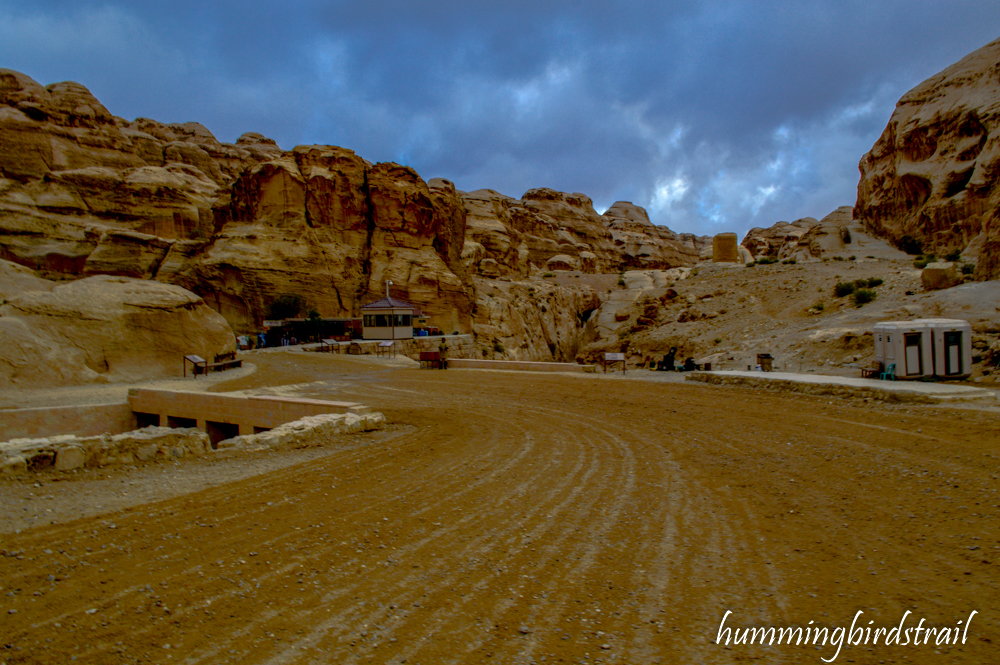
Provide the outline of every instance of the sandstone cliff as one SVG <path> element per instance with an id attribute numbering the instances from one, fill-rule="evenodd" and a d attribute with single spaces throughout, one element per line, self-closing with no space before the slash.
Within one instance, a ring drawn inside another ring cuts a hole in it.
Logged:
<path id="1" fill-rule="evenodd" d="M 195 295 L 178 287 L 145 280 L 107 276 L 95 276 L 64 284 L 57 284 L 35 278 L 28 269 L 0 260 L 0 328 L 5 342 L 0 349 L 0 385 L 27 386 L 56 386 L 98 382 L 109 382 L 180 376 L 182 356 L 194 353 L 212 360 L 214 355 L 235 350 L 234 336 L 226 321 Z"/>
<path id="2" fill-rule="evenodd" d="M 643 209 L 621 201 L 600 216 L 587 196 L 536 188 L 518 200 L 487 190 L 465 194 L 443 179 L 423 180 L 414 170 L 393 163 L 371 164 L 348 149 L 305 145 L 286 152 L 260 134 L 246 133 L 234 144 L 222 143 L 198 123 L 164 124 L 141 118 L 131 122 L 114 116 L 84 87 L 73 82 L 42 86 L 17 71 L 0 70 L 0 255 L 56 280 L 103 274 L 155 280 L 180 285 L 200 295 L 239 331 L 258 328 L 269 303 L 281 295 L 299 295 L 323 316 L 357 316 L 363 303 L 381 296 L 389 279 L 397 296 L 421 306 L 434 326 L 467 332 L 473 328 L 473 310 L 481 301 L 474 276 L 518 280 L 546 270 L 579 270 L 592 273 L 692 265 L 707 241 L 652 225 Z M 564 297 L 570 320 L 577 317 L 575 300 L 591 298 L 583 292 Z M 525 354 L 550 353 L 549 339 Z M 497 337 L 521 349 L 517 335 Z"/>
<path id="3" fill-rule="evenodd" d="M 900 99 L 885 131 L 859 165 L 861 176 L 854 216 L 875 234 L 885 237 L 899 247 L 942 255 L 963 250 L 972 243 L 982 247 L 976 274 L 977 279 L 1000 279 L 1000 40 L 995 40 L 914 88 Z"/>
<path id="4" fill-rule="evenodd" d="M 579 270 L 586 273 L 614 273 L 633 268 L 666 268 L 692 265 L 697 262 L 700 247 L 694 236 L 682 237 L 666 228 L 653 225 L 644 209 L 628 202 L 617 202 L 602 215 L 596 212 L 589 197 L 579 193 L 569 194 L 544 188 L 530 190 L 518 200 L 490 190 L 480 190 L 463 195 L 468 227 L 463 255 L 469 271 L 487 277 L 505 276 L 515 278 L 529 276 L 531 265 L 540 270 Z"/>

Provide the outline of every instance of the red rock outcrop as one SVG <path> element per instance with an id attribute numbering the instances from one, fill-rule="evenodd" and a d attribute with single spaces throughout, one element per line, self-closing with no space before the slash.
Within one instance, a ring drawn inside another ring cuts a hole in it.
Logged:
<path id="1" fill-rule="evenodd" d="M 900 99 L 882 136 L 859 164 L 861 173 L 855 215 L 874 234 L 882 236 L 900 248 L 911 247 L 942 255 L 962 250 L 974 241 L 983 244 L 976 273 L 977 279 L 1000 279 L 1000 98 L 1000 42 L 999 38 L 915 87 Z"/>

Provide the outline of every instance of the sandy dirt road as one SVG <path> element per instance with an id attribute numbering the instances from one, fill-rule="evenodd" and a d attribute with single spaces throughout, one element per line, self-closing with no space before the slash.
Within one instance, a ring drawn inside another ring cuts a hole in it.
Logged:
<path id="1" fill-rule="evenodd" d="M 215 487 L 98 516 L 3 535 L 0 546 L 0 663 L 405 663 L 725 663 L 736 662 L 819 663 L 834 656 L 837 647 L 714 644 L 725 611 L 729 626 L 848 626 L 861 609 L 860 625 L 891 628 L 910 610 L 906 626 L 958 627 L 976 609 L 963 644 L 844 646 L 835 662 L 989 663 L 1000 654 L 1000 419 L 993 413 L 879 405 L 694 385 L 603 380 L 599 377 L 470 371 L 423 371 L 363 366 L 347 359 L 270 354 L 257 373 L 218 389 L 254 389 L 278 383 L 301 395 L 360 400 L 383 412 L 399 429 L 372 443 Z"/>

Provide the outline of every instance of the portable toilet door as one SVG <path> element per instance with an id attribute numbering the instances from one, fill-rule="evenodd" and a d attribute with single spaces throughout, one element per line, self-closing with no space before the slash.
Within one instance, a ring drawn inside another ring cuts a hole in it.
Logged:
<path id="1" fill-rule="evenodd" d="M 884 340 L 883 344 L 884 354 L 884 366 L 885 370 L 888 370 L 889 366 L 896 363 L 896 345 L 893 339 L 897 336 L 895 331 L 894 326 L 886 326 L 884 333 Z"/>
<path id="2" fill-rule="evenodd" d="M 935 365 L 934 374 L 940 378 L 965 378 L 971 374 L 971 326 L 967 321 L 942 319 L 931 322 L 933 334 L 934 354 Z"/>
<path id="3" fill-rule="evenodd" d="M 905 376 L 910 376 L 917 375 L 922 376 L 925 374 L 923 364 L 922 352 L 923 345 L 922 343 L 924 335 L 922 331 L 915 331 L 913 332 L 906 332 L 902 334 L 904 349 L 904 366 L 899 373 Z"/>
<path id="4" fill-rule="evenodd" d="M 884 364 L 884 357 L 885 355 L 883 341 L 884 330 L 882 324 L 876 324 L 873 331 L 874 351 L 874 357 L 876 361 Z"/>
<path id="5" fill-rule="evenodd" d="M 926 320 L 917 320 L 913 321 L 897 323 L 895 328 L 892 332 L 892 340 L 895 353 L 896 373 L 897 378 L 906 379 L 919 379 L 933 375 L 933 350 L 931 329 Z"/>

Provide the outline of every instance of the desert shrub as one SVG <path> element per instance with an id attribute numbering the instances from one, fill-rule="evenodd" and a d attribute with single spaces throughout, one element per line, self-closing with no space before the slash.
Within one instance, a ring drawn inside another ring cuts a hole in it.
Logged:
<path id="1" fill-rule="evenodd" d="M 959 261 L 961 256 L 961 252 L 957 250 L 945 254 L 945 260 L 951 262 L 955 262 Z"/>
<path id="2" fill-rule="evenodd" d="M 751 268 L 755 267 L 756 263 L 757 262 L 752 262 L 745 264 L 746 269 L 747 268 Z"/>
<path id="3" fill-rule="evenodd" d="M 541 276 L 544 278 L 554 277 L 556 275 L 552 272 L 546 272 Z"/>
<path id="4" fill-rule="evenodd" d="M 626 282 L 623 274 L 619 274 L 618 285 L 620 286 L 626 286 Z"/>
<path id="5" fill-rule="evenodd" d="M 493 350 L 497 353 L 501 354 L 505 353 L 505 349 L 503 345 L 498 339 L 493 342 Z"/>
<path id="6" fill-rule="evenodd" d="M 857 286 L 852 282 L 838 282 L 834 288 L 834 295 L 837 297 L 844 297 L 856 292 Z"/>
<path id="7" fill-rule="evenodd" d="M 713 344 L 716 345 L 716 346 L 721 344 L 724 338 L 718 337 L 713 340 Z"/>
<path id="8" fill-rule="evenodd" d="M 852 255 L 847 258 L 851 261 L 855 261 L 856 260 L 856 256 L 854 255 Z"/>
<path id="9" fill-rule="evenodd" d="M 822 302 L 817 302 L 810 308 L 819 311 L 823 311 L 825 308 L 825 304 Z"/>
<path id="10" fill-rule="evenodd" d="M 842 256 L 836 255 L 831 258 L 836 261 L 841 261 L 845 260 Z"/>
<path id="11" fill-rule="evenodd" d="M 869 259 L 875 259 L 877 258 L 873 255 L 867 255 L 866 258 Z"/>
<path id="12" fill-rule="evenodd" d="M 921 241 L 909 235 L 905 235 L 900 238 L 898 245 L 899 248 L 906 253 L 915 256 L 923 253 L 923 246 Z"/>
<path id="13" fill-rule="evenodd" d="M 869 288 L 873 288 L 882 285 L 884 280 L 880 278 L 876 278 L 872 277 L 873 278 L 869 278 L 865 281 L 865 285 Z"/>
<path id="14" fill-rule="evenodd" d="M 867 303 L 874 301 L 878 294 L 872 289 L 862 288 L 854 291 L 852 295 L 852 301 L 856 307 L 860 307 Z"/>
<path id="15" fill-rule="evenodd" d="M 795 258 L 791 258 L 789 259 L 784 260 L 780 263 L 788 265 L 793 265 L 797 263 L 797 262 Z"/>
<path id="16" fill-rule="evenodd" d="M 285 294 L 277 297 L 269 303 L 266 309 L 266 318 L 270 320 L 282 320 L 298 317 L 301 311 L 305 308 L 305 304 L 304 300 L 301 296 L 292 294 Z"/>
<path id="17" fill-rule="evenodd" d="M 966 275 L 970 275 L 974 273 L 976 265 L 972 263 L 966 263 L 961 266 L 961 270 L 962 274 Z"/>
<path id="18" fill-rule="evenodd" d="M 765 257 L 761 257 L 756 260 L 756 262 L 761 265 L 766 265 L 778 263 L 778 259 L 774 258 Z"/>

